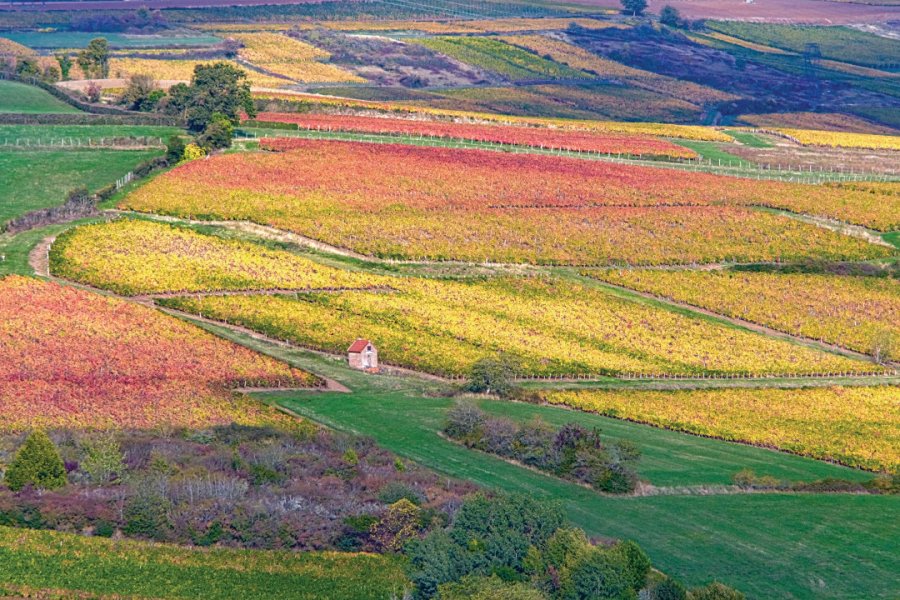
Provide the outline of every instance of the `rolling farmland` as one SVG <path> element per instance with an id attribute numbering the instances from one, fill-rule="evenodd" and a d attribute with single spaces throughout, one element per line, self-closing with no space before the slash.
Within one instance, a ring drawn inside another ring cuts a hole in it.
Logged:
<path id="1" fill-rule="evenodd" d="M 528 598 L 532 600 L 892 599 L 898 595 L 896 544 L 900 457 L 900 178 L 898 44 L 888 23 L 832 25 L 892 8 L 821 2 L 774 9 L 769 0 L 729 6 L 671 0 L 679 10 L 541 2 L 312 2 L 193 7 L 180 0 L 148 9 L 96 3 L 1 8 L 7 30 L 0 42 L 0 598 L 309 598 L 337 600 Z M 748 20 L 695 21 L 698 14 Z"/>

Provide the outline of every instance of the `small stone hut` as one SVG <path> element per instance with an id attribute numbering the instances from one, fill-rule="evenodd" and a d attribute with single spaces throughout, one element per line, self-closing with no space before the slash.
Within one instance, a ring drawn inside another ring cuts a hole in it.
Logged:
<path id="1" fill-rule="evenodd" d="M 348 362 L 350 367 L 361 370 L 369 370 L 378 369 L 378 352 L 376 347 L 368 339 L 357 339 L 348 349 Z"/>

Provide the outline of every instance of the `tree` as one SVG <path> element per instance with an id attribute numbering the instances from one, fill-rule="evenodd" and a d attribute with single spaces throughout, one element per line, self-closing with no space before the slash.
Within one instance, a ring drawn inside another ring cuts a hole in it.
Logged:
<path id="1" fill-rule="evenodd" d="M 234 126 L 229 118 L 221 113 L 214 113 L 202 133 L 197 139 L 198 144 L 208 152 L 218 149 L 227 148 L 231 146 Z"/>
<path id="2" fill-rule="evenodd" d="M 630 584 L 624 559 L 619 555 L 611 551 L 598 548 L 594 548 L 572 566 L 568 575 L 568 579 L 562 583 L 561 589 L 563 598 L 567 600 L 598 600 L 602 599 L 615 600 L 636 600 L 637 594 Z"/>
<path id="3" fill-rule="evenodd" d="M 628 570 L 628 575 L 633 589 L 638 590 L 643 588 L 651 568 L 651 561 L 645 552 L 633 541 L 628 540 L 619 543 L 615 547 L 615 551 L 619 553 L 624 559 Z"/>
<path id="4" fill-rule="evenodd" d="M 102 90 L 98 84 L 92 81 L 86 85 L 84 92 L 89 102 L 96 103 L 100 101 Z"/>
<path id="5" fill-rule="evenodd" d="M 199 132 L 205 130 L 207 125 L 211 124 L 215 115 L 220 114 L 234 126 L 239 124 L 241 111 L 252 117 L 256 114 L 245 71 L 228 63 L 220 62 L 216 63 L 196 65 L 187 100 L 186 112 L 189 127 L 192 131 Z"/>
<path id="6" fill-rule="evenodd" d="M 661 24 L 671 27 L 679 27 L 681 24 L 680 12 L 675 8 L 669 5 L 665 5 L 661 10 L 659 19 Z"/>
<path id="7" fill-rule="evenodd" d="M 86 77 L 93 78 L 107 78 L 109 74 L 109 46 L 106 38 L 95 38 L 89 42 L 88 46 L 78 54 L 77 61 Z"/>
<path id="8" fill-rule="evenodd" d="M 897 343 L 895 337 L 891 331 L 883 330 L 875 334 L 872 344 L 872 355 L 876 362 L 880 364 L 885 364 L 893 360 L 896 350 Z"/>
<path id="9" fill-rule="evenodd" d="M 16 68 L 16 74 L 21 77 L 31 77 L 36 78 L 41 76 L 40 67 L 34 59 L 25 57 L 27 58 L 20 58 L 17 63 Z"/>
<path id="10" fill-rule="evenodd" d="M 121 478 L 125 471 L 124 455 L 118 442 L 112 434 L 108 434 L 97 439 L 86 443 L 84 447 L 85 455 L 80 465 L 81 470 L 95 483 L 104 484 L 116 478 Z"/>
<path id="11" fill-rule="evenodd" d="M 517 359 L 507 356 L 502 356 L 495 358 L 484 358 L 474 363 L 470 371 L 467 389 L 471 392 L 504 395 L 514 390 L 513 380 L 521 371 L 521 366 Z"/>
<path id="12" fill-rule="evenodd" d="M 71 58 L 66 54 L 56 54 L 55 58 L 59 66 L 60 71 L 62 80 L 68 80 L 73 62 Z"/>
<path id="13" fill-rule="evenodd" d="M 451 438 L 465 442 L 474 443 L 481 437 L 486 419 L 484 412 L 473 403 L 462 401 L 456 403 L 448 412 L 444 432 Z"/>
<path id="14" fill-rule="evenodd" d="M 626 12 L 630 12 L 633 16 L 637 16 L 642 14 L 647 7 L 647 0 L 621 0 L 621 3 Z"/>
<path id="15" fill-rule="evenodd" d="M 146 112 L 152 111 L 166 93 L 159 89 L 156 81 L 151 75 L 143 74 L 134 74 L 129 79 L 126 87 L 119 99 L 119 103 L 125 105 L 128 109 Z"/>
<path id="16" fill-rule="evenodd" d="M 186 145 L 185 145 L 184 140 L 178 134 L 170 136 L 166 144 L 167 149 L 165 159 L 171 166 L 181 161 L 184 155 Z"/>
<path id="17" fill-rule="evenodd" d="M 5 474 L 5 480 L 8 487 L 14 491 L 18 491 L 28 485 L 41 489 L 57 489 L 65 486 L 67 482 L 65 466 L 57 449 L 46 433 L 40 430 L 36 430 L 30 434 L 16 455 Z"/>

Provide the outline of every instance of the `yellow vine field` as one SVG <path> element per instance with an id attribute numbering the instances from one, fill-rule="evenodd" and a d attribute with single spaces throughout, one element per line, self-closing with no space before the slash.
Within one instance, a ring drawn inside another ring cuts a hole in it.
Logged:
<path id="1" fill-rule="evenodd" d="M 54 242 L 50 258 L 54 274 L 126 295 L 178 292 L 204 292 L 222 290 L 288 290 L 368 288 L 387 284 L 391 279 L 329 267 L 287 251 L 268 248 L 252 243 L 199 234 L 189 229 L 141 220 L 124 219 L 107 224 L 89 225 L 69 230 Z"/>
<path id="2" fill-rule="evenodd" d="M 115 58 L 110 59 L 110 73 L 113 78 L 126 78 L 135 74 L 147 74 L 158 80 L 165 80 L 190 81 L 192 77 L 196 66 L 220 61 L 210 61 L 186 59 L 153 59 Z M 235 63 L 231 64 L 242 69 L 246 74 L 251 85 L 263 87 L 277 87 L 291 83 L 288 80 L 270 76 L 251 70 L 242 67 Z"/>
<path id="3" fill-rule="evenodd" d="M 326 64 L 320 61 L 326 60 L 331 56 L 327 52 L 308 44 L 287 36 L 275 33 L 241 33 L 230 36 L 245 45 L 239 51 L 239 57 L 264 70 L 301 82 L 361 82 L 365 80 L 334 65 Z"/>
<path id="4" fill-rule="evenodd" d="M 882 135 L 813 130 L 782 128 L 776 128 L 776 132 L 797 141 L 798 143 L 806 145 L 851 148 L 900 150 L 900 135 Z"/>
<path id="5" fill-rule="evenodd" d="M 789 333 L 832 343 L 865 353 L 873 353 L 885 336 L 891 336 L 900 342 L 900 281 L 885 278 L 841 276 L 818 274 L 785 274 L 725 271 L 711 272 L 692 271 L 624 270 L 615 271 L 597 270 L 588 272 L 590 276 L 615 284 L 712 310 L 719 313 L 768 326 Z"/>
<path id="6" fill-rule="evenodd" d="M 874 387 L 837 387 L 794 389 L 769 388 L 674 391 L 604 391 L 596 390 L 548 392 L 544 397 L 547 402 L 692 433 L 776 448 L 821 459 L 874 470 L 892 471 L 900 464 L 900 388 L 893 386 Z"/>
<path id="7" fill-rule="evenodd" d="M 464 375 L 478 359 L 500 352 L 522 358 L 526 373 L 551 376 L 639 374 L 643 375 L 696 374 L 804 374 L 878 371 L 871 363 L 849 359 L 634 302 L 618 299 L 604 292 L 551 280 L 501 280 L 482 283 L 455 283 L 414 280 L 396 280 L 394 292 L 351 292 L 296 296 L 215 296 L 162 300 L 165 305 L 238 324 L 301 345 L 332 352 L 343 352 L 348 343 L 361 335 L 378 341 L 382 359 L 388 364 L 409 367 L 441 375 Z"/>

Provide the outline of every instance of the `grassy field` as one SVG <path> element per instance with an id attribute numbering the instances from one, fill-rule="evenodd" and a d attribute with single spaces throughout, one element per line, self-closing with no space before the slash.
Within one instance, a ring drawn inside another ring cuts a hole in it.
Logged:
<path id="1" fill-rule="evenodd" d="M 573 522 L 595 536 L 634 538 L 647 550 L 658 567 L 696 585 L 718 578 L 745 591 L 750 599 L 890 598 L 895 590 L 893 582 L 900 563 L 892 550 L 900 514 L 900 505 L 895 498 L 874 496 L 774 494 L 671 495 L 636 498 L 607 498 L 585 488 L 515 466 L 485 454 L 467 450 L 436 435 L 451 400 L 423 397 L 423 392 L 436 385 L 409 378 L 373 377 L 348 371 L 340 361 L 262 343 L 217 326 L 204 326 L 212 331 L 345 383 L 356 391 L 351 395 L 287 393 L 261 396 L 333 428 L 371 435 L 381 446 L 438 471 L 493 489 L 516 491 L 563 501 Z M 743 467 L 798 481 L 832 476 L 857 478 L 869 476 L 850 469 L 762 449 L 684 435 L 620 421 L 554 408 L 484 401 L 485 410 L 522 420 L 537 415 L 554 424 L 572 420 L 601 427 L 605 436 L 634 439 L 643 451 L 640 474 L 658 486 L 724 484 Z"/>
<path id="2" fill-rule="evenodd" d="M 127 151 L 90 149 L 92 150 L 62 150 L 46 151 L 14 150 L 0 151 L 0 172 L 3 176 L 0 180 L 0 224 L 29 211 L 61 204 L 70 190 L 82 186 L 94 191 L 106 185 L 113 183 L 141 162 L 161 154 L 158 150 L 141 150 Z"/>
<path id="3" fill-rule="evenodd" d="M 400 597 L 407 584 L 399 558 L 371 554 L 311 553 L 218 549 L 194 549 L 132 541 L 117 541 L 46 531 L 32 531 L 0 527 L 0 596 L 69 598 L 108 597 L 227 600 L 236 598 L 313 600 L 327 597 L 351 600 L 382 600 L 393 596 Z M 55 590 L 51 595 L 30 595 L 37 590 Z"/>
<path id="4" fill-rule="evenodd" d="M 62 138 L 67 143 L 71 140 L 98 140 L 104 138 L 141 137 L 161 138 L 164 142 L 167 137 L 183 131 L 177 128 L 147 125 L 30 125 L 0 125 L 0 145 L 8 144 L 15 145 L 17 140 L 21 140 L 20 144 L 35 144 L 41 141 L 54 140 L 57 144 Z"/>
<path id="5" fill-rule="evenodd" d="M 28 113 L 32 114 L 47 113 L 79 113 L 77 109 L 56 98 L 40 88 L 12 81 L 0 80 L 0 113 Z"/>
<path id="6" fill-rule="evenodd" d="M 112 48 L 150 48 L 170 46 L 205 46 L 217 44 L 222 40 L 216 36 L 194 32 L 150 35 L 134 35 L 118 33 L 98 32 L 51 31 L 16 31 L 4 33 L 4 37 L 29 47 L 40 49 L 73 48 L 84 48 L 93 38 L 102 37 L 107 39 Z"/>

